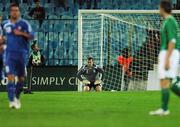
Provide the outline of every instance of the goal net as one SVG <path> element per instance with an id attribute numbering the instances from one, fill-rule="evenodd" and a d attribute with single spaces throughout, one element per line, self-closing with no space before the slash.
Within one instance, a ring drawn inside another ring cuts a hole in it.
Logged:
<path id="1" fill-rule="evenodd" d="M 102 77 L 103 85 L 103 90 L 112 91 L 110 90 L 116 91 L 137 90 L 158 89 L 157 63 L 157 59 L 159 50 L 160 42 L 160 27 L 162 22 L 162 18 L 158 15 L 158 10 L 99 10 L 79 10 L 78 21 L 78 68 L 85 64 L 88 56 L 92 56 L 95 63 L 103 67 L 105 71 Z M 173 14 L 176 18 L 180 25 L 180 11 L 173 11 Z M 79 84 L 79 90 L 81 92 L 83 85 Z"/>

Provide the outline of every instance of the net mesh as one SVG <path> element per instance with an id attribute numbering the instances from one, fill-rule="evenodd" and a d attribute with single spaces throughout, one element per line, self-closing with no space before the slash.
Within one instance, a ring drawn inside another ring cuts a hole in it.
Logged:
<path id="1" fill-rule="evenodd" d="M 160 27 L 162 22 L 162 18 L 157 13 L 151 14 L 140 13 L 126 14 L 120 14 L 92 13 L 88 14 L 84 13 L 82 15 L 82 65 L 86 64 L 86 57 L 90 56 L 94 57 L 95 63 L 103 66 L 105 72 L 102 77 L 104 90 L 146 90 L 148 83 L 150 84 L 155 82 L 154 76 L 157 75 L 157 59 L 159 50 L 160 42 Z M 173 13 L 178 22 L 180 24 L 180 13 Z M 180 31 L 179 34 L 180 37 Z"/>

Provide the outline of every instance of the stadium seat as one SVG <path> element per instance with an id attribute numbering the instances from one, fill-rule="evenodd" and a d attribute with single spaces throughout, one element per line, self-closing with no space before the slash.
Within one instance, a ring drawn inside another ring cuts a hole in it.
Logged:
<path id="1" fill-rule="evenodd" d="M 29 11 L 34 7 L 34 3 L 33 1 L 33 6 L 27 3 L 20 3 L 21 10 L 23 13 L 22 12 L 22 17 L 28 20 L 31 24 L 33 29 L 36 33 L 37 34 L 38 44 L 43 48 L 45 55 L 47 51 L 47 49 L 51 50 L 56 47 L 59 49 L 56 48 L 55 52 L 55 56 L 58 57 L 59 54 L 61 54 L 56 62 L 51 61 L 50 63 L 53 64 L 53 63 L 61 65 L 67 63 L 67 60 L 61 60 L 65 58 L 73 59 L 77 59 L 77 33 L 78 27 L 77 23 L 78 15 L 78 10 L 80 7 L 79 3 L 73 3 L 73 0 L 68 0 L 68 7 L 69 7 L 66 11 L 63 7 L 59 7 L 52 3 L 48 3 L 47 0 L 41 0 L 42 4 L 45 8 L 46 12 L 46 18 L 43 23 L 40 29 L 39 24 L 39 22 L 30 18 L 28 15 Z M 102 1 L 97 0 L 97 8 L 102 9 L 136 9 L 134 10 L 141 9 L 158 9 L 157 5 L 159 1 L 145 0 L 134 1 L 130 0 L 100 0 Z M 10 0 L 6 0 L 6 4 L 2 3 L 0 3 L 0 7 L 4 19 L 7 19 L 9 15 L 9 10 Z M 94 3 L 92 0 L 91 2 L 88 6 L 87 2 L 86 4 L 82 4 L 81 9 L 86 9 L 89 5 L 91 9 L 94 8 Z M 68 63 L 71 64 L 77 64 L 77 60 L 69 60 Z M 122 35 L 121 39 L 122 39 L 124 43 L 127 39 Z M 53 52 L 52 51 L 49 53 L 51 55 L 47 57 L 53 58 L 52 56 Z M 66 54 L 62 53 L 65 49 L 66 50 Z M 133 41 L 135 44 L 136 40 L 134 37 Z M 118 43 L 114 39 L 114 44 Z M 98 33 L 95 37 L 96 39 L 97 37 Z M 60 50 L 61 53 L 59 53 L 58 50 Z M 61 55 L 63 57 L 61 58 L 60 57 Z"/>

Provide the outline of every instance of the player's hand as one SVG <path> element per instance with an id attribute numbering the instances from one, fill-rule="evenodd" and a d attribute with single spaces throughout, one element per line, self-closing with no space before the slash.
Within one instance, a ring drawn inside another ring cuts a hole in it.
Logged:
<path id="1" fill-rule="evenodd" d="M 103 82 L 101 80 L 97 80 L 93 83 L 96 85 L 101 84 Z"/>
<path id="2" fill-rule="evenodd" d="M 83 80 L 82 83 L 86 85 L 92 84 L 89 82 L 91 81 L 86 80 Z"/>
<path id="3" fill-rule="evenodd" d="M 24 34 L 20 31 L 16 29 L 13 31 L 15 35 L 20 36 Z"/>
<path id="4" fill-rule="evenodd" d="M 170 69 L 170 60 L 168 59 L 166 59 L 165 64 L 165 69 L 168 70 Z"/>

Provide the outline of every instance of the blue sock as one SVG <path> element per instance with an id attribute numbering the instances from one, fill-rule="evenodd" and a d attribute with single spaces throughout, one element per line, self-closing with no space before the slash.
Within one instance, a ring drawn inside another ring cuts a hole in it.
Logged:
<path id="1" fill-rule="evenodd" d="M 13 82 L 9 82 L 7 86 L 8 96 L 9 101 L 12 102 L 14 101 L 15 89 L 15 83 Z"/>
<path id="2" fill-rule="evenodd" d="M 20 97 L 20 95 L 23 90 L 24 82 L 18 82 L 16 85 L 16 91 L 15 89 L 16 98 L 19 99 Z"/>

